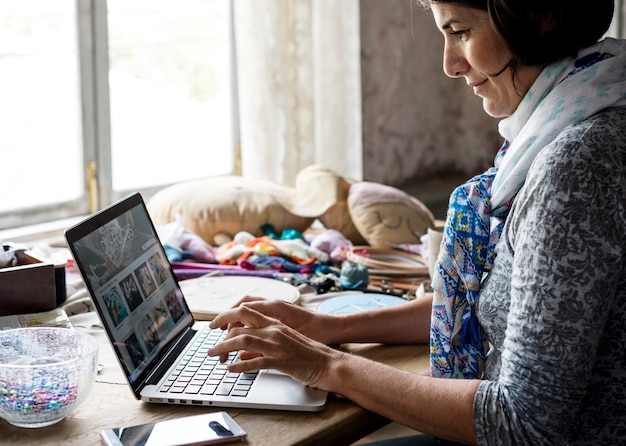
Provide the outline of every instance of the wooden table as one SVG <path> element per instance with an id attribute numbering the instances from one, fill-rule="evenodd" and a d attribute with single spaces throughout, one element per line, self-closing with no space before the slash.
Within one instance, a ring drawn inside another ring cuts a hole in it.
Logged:
<path id="1" fill-rule="evenodd" d="M 45 428 L 33 429 L 17 428 L 0 419 L 0 444 L 13 444 L 23 446 L 64 445 L 77 445 L 84 446 L 100 444 L 99 431 L 105 428 L 139 424 L 220 410 L 215 408 L 144 403 L 135 399 L 128 385 L 96 382 L 85 402 L 59 423 Z M 331 395 L 324 410 L 315 413 L 283 411 L 223 408 L 248 432 L 248 444 L 256 446 L 305 445 L 347 445 L 388 424 L 389 420 L 363 409 L 349 401 L 338 396 Z M 428 345 L 405 345 L 393 346 L 374 344 L 350 344 L 343 347 L 352 352 L 417 374 L 428 374 Z"/>

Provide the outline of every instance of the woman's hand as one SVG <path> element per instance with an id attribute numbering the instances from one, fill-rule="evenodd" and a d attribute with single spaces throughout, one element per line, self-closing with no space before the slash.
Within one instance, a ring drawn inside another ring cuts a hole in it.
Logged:
<path id="1" fill-rule="evenodd" d="M 209 324 L 213 328 L 229 326 L 229 332 L 225 340 L 208 351 L 209 356 L 220 356 L 221 361 L 225 359 L 229 352 L 241 350 L 240 360 L 227 366 L 230 372 L 241 372 L 264 369 L 275 369 L 287 374 L 308 386 L 315 387 L 321 382 L 332 361 L 340 359 L 344 354 L 310 338 L 276 318 L 258 311 L 251 304 L 261 302 L 256 301 L 243 304 L 219 315 Z"/>
<path id="2" fill-rule="evenodd" d="M 237 303 L 233 308 L 245 306 L 258 311 L 264 315 L 278 320 L 308 337 L 323 343 L 327 343 L 333 323 L 325 323 L 330 320 L 332 316 L 321 314 L 291 303 L 286 302 L 280 299 L 276 300 L 250 296 L 246 296 Z M 242 326 L 240 321 L 226 323 L 222 323 L 218 321 L 215 326 L 224 329 L 230 329 Z"/>

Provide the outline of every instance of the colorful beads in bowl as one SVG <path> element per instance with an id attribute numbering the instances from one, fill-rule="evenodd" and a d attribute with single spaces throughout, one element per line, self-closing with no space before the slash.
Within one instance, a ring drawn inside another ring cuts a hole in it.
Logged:
<path id="1" fill-rule="evenodd" d="M 25 328 L 19 329 L 0 331 L 0 416 L 13 425 L 21 427 L 41 427 L 50 425 L 62 420 L 69 412 L 80 404 L 87 395 L 95 379 L 97 368 L 98 343 L 91 335 L 66 328 Z"/>

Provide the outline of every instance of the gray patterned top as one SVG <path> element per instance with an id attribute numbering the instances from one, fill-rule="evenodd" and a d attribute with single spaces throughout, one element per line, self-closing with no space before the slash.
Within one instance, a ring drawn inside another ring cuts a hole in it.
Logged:
<path id="1" fill-rule="evenodd" d="M 521 444 L 526 445 L 626 445 L 626 107 L 604 111 L 585 121 L 567 128 L 537 156 L 516 199 L 497 247 L 494 268 L 485 281 L 479 297 L 477 314 L 491 347 L 486 366 L 486 380 L 481 383 L 474 402 L 474 422 L 479 445 Z"/>

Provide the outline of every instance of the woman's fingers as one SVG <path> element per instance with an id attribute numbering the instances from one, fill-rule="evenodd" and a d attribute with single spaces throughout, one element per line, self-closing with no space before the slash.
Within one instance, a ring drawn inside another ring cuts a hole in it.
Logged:
<path id="1" fill-rule="evenodd" d="M 213 329 L 218 328 L 228 327 L 228 334 L 225 340 L 220 345 L 220 350 L 213 354 L 211 349 L 209 355 L 214 356 L 219 355 L 221 362 L 225 362 L 228 358 L 228 353 L 232 351 L 241 350 L 241 347 L 230 347 L 232 343 L 225 342 L 234 336 L 236 330 L 245 327 L 257 328 L 270 325 L 277 322 L 275 319 L 268 317 L 257 311 L 246 306 L 241 306 L 227 311 L 218 315 L 209 323 L 209 327 Z M 229 345 L 229 349 L 225 348 Z"/>
<path id="2" fill-rule="evenodd" d="M 328 347 L 309 338 L 283 324 L 276 321 L 265 326 L 253 328 L 248 326 L 236 328 L 230 331 L 227 338 L 207 352 L 211 356 L 227 357 L 228 353 L 234 351 L 240 351 L 239 361 L 228 365 L 229 371 L 240 372 L 263 369 L 277 369 L 308 385 L 315 385 L 322 376 L 333 356 L 336 352 Z"/>
<path id="3" fill-rule="evenodd" d="M 241 351 L 239 357 L 242 360 L 246 360 L 253 359 L 257 357 L 262 356 L 260 353 L 251 352 L 247 351 Z"/>
<path id="4" fill-rule="evenodd" d="M 251 296 L 244 296 L 231 307 L 231 309 L 234 309 L 246 303 L 253 302 L 262 301 L 266 298 Z M 230 324 L 214 325 L 216 326 L 211 328 L 221 328 L 222 330 L 226 330 L 230 328 L 232 324 L 233 328 L 235 326 L 241 326 L 241 324 L 235 323 L 231 324 Z"/>
<path id="5" fill-rule="evenodd" d="M 243 306 L 248 306 L 270 317 L 274 318 L 313 339 L 320 340 L 320 321 L 319 314 L 309 309 L 307 309 L 293 303 L 278 299 L 266 299 L 264 300 L 253 300 L 240 304 Z"/>
<path id="6" fill-rule="evenodd" d="M 211 328 L 234 327 L 243 327 L 241 326 L 257 327 L 271 324 L 274 320 L 247 306 L 242 305 L 217 315 L 209 324 Z"/>
<path id="7" fill-rule="evenodd" d="M 228 369 L 233 372 L 240 372 L 264 369 L 277 369 L 308 385 L 315 386 L 326 372 L 337 352 L 307 336 L 306 329 L 304 334 L 297 330 L 315 323 L 309 311 L 281 301 L 251 299 L 236 307 L 218 315 L 210 324 L 211 328 L 228 327 L 228 334 L 223 341 L 208 351 L 209 356 L 219 356 L 221 361 L 226 361 L 230 352 L 239 351 L 239 361 L 228 365 Z"/>
<path id="8" fill-rule="evenodd" d="M 264 350 L 266 353 L 268 349 L 262 345 L 263 339 L 258 333 L 259 329 L 247 329 L 242 327 L 230 330 L 227 337 L 221 342 L 207 351 L 209 356 L 219 356 L 221 363 L 227 360 L 230 352 L 236 351 L 240 351 L 239 359 L 243 362 L 240 364 L 230 364 L 228 367 L 229 371 L 237 372 L 255 370 L 267 367 L 260 365 L 255 365 L 260 361 L 251 361 L 264 356 Z"/>
<path id="9" fill-rule="evenodd" d="M 236 303 L 234 307 L 236 307 L 242 304 L 242 303 L 253 302 L 263 301 L 267 299 L 266 298 L 255 296 L 246 295 Z"/>

